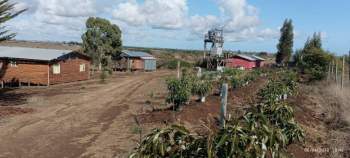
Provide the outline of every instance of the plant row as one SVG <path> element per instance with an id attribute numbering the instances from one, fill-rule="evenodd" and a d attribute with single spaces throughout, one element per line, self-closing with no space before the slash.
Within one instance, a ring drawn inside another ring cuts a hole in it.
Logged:
<path id="1" fill-rule="evenodd" d="M 175 78 L 171 78 L 167 80 L 168 96 L 166 100 L 168 104 L 169 103 L 173 104 L 174 108 L 174 110 L 179 110 L 180 106 L 184 105 L 190 100 L 191 96 L 197 96 L 201 97 L 199 99 L 203 102 L 205 102 L 205 97 L 209 94 L 210 94 L 213 88 L 213 86 L 211 82 L 207 80 L 204 80 L 192 75 L 184 75 L 179 79 Z"/>
<path id="2" fill-rule="evenodd" d="M 258 157 L 282 157 L 286 156 L 286 147 L 290 144 L 303 141 L 304 133 L 301 127 L 294 121 L 294 112 L 292 107 L 282 100 L 272 99 L 272 102 L 270 98 L 274 98 L 284 94 L 287 90 L 270 91 L 275 94 L 273 97 L 265 93 L 272 89 L 289 89 L 288 92 L 295 91 L 295 78 L 292 72 L 284 71 L 277 75 L 280 77 L 272 79 L 266 87 L 262 89 L 260 95 L 262 102 L 255 106 L 253 106 L 242 116 L 238 118 L 228 118 L 225 126 L 217 131 L 208 128 L 208 133 L 204 135 L 194 134 L 190 133 L 184 126 L 174 125 L 161 129 L 156 129 L 143 140 L 130 157 L 155 158 L 171 157 L 176 158 L 194 157 L 199 158 L 205 157 L 212 158 L 241 157 L 245 158 Z"/>

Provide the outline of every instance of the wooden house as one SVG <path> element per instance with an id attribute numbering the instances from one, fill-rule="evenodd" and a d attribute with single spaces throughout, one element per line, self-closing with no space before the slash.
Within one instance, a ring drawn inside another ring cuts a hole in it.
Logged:
<path id="1" fill-rule="evenodd" d="M 34 48 L 14 47 L 10 47 L 0 46 L 0 82 L 2 87 L 9 85 L 40 85 L 44 86 L 63 83 L 86 80 L 90 79 L 90 65 L 91 61 L 90 57 L 80 53 L 70 50 L 64 50 L 42 49 Z"/>
<path id="2" fill-rule="evenodd" d="M 117 69 L 122 70 L 141 71 L 155 71 L 156 69 L 156 58 L 149 54 L 144 52 L 130 51 L 125 51 L 120 55 L 120 59 L 118 59 L 117 64 Z"/>

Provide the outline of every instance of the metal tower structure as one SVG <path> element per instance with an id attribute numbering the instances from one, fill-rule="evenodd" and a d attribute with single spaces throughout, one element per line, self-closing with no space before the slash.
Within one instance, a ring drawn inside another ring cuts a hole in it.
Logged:
<path id="1" fill-rule="evenodd" d="M 207 68 L 208 69 L 214 70 L 218 70 L 222 68 L 223 65 L 224 67 L 223 52 L 223 46 L 224 42 L 223 29 L 216 29 L 218 28 L 210 30 L 209 30 L 207 34 L 205 34 L 204 43 L 204 61 L 206 62 Z M 207 45 L 207 44 L 211 44 L 210 50 L 208 52 Z"/>

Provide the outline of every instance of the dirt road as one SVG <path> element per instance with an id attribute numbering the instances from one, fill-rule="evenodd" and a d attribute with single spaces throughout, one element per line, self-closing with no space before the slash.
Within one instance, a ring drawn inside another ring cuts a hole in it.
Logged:
<path id="1" fill-rule="evenodd" d="M 33 158 L 96 157 L 125 157 L 135 144 L 132 140 L 138 137 L 131 131 L 135 124 L 132 116 L 141 110 L 147 96 L 151 93 L 164 93 L 164 78 L 172 73 L 166 72 L 158 72 L 156 73 L 143 73 L 136 75 L 130 75 L 118 76 L 112 79 L 105 84 L 100 84 L 96 82 L 90 82 L 79 84 L 54 86 L 47 89 L 34 90 L 33 95 L 27 98 L 25 104 L 20 106 L 32 108 L 36 111 L 34 113 L 21 115 L 9 118 L 0 122 L 0 158 L 15 158 L 20 157 Z"/>

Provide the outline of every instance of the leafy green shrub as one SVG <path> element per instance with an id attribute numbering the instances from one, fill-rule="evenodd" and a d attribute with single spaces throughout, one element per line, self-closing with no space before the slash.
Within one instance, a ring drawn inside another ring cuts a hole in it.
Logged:
<path id="1" fill-rule="evenodd" d="M 315 33 L 312 38 L 307 41 L 304 46 L 303 50 L 299 50 L 295 55 L 295 61 L 296 61 L 295 65 L 297 65 L 301 70 L 301 72 L 309 76 L 311 81 L 314 80 L 320 80 L 325 78 L 327 73 L 328 66 L 332 59 L 332 55 L 328 52 L 324 51 L 322 47 L 321 35 L 316 33 Z"/>
<path id="2" fill-rule="evenodd" d="M 191 79 L 187 77 L 184 77 L 180 79 L 173 78 L 167 80 L 168 94 L 167 100 L 166 98 L 167 103 L 171 103 L 174 104 L 174 109 L 177 110 L 180 106 L 186 104 L 184 103 L 188 102 L 191 95 L 192 85 L 193 85 Z"/>
<path id="3" fill-rule="evenodd" d="M 142 141 L 141 145 L 136 149 L 134 154 L 130 157 L 173 157 L 177 158 L 188 157 L 197 157 L 201 158 L 210 157 L 241 157 L 245 158 L 258 157 L 266 157 L 270 155 L 273 157 L 281 157 L 286 151 L 287 145 L 303 140 L 304 134 L 302 129 L 294 121 L 289 107 L 285 104 L 276 107 L 261 105 L 254 107 L 241 118 L 237 120 L 228 119 L 225 126 L 218 131 L 218 132 L 206 135 L 191 134 L 183 127 L 177 125 L 163 129 L 156 129 Z M 283 114 L 287 114 L 287 116 L 283 116 Z"/>
<path id="4" fill-rule="evenodd" d="M 205 97 L 212 91 L 213 87 L 213 86 L 210 81 L 200 80 L 196 80 L 193 85 L 192 92 L 192 94 L 200 96 L 201 100 L 201 102 L 205 102 Z"/>
<path id="5" fill-rule="evenodd" d="M 239 88 L 240 87 L 244 85 L 244 82 L 241 78 L 237 77 L 232 77 L 231 80 L 231 84 L 233 89 Z"/>
<path id="6" fill-rule="evenodd" d="M 243 75 L 244 71 L 239 69 L 227 68 L 226 67 L 223 71 L 223 74 L 227 76 L 239 76 Z"/>
<path id="7" fill-rule="evenodd" d="M 246 72 L 244 75 L 239 69 L 238 73 L 233 73 L 231 74 L 235 74 L 230 77 L 230 82 L 233 89 L 234 89 L 248 85 L 251 82 L 257 79 L 262 73 L 259 71 L 254 70 L 250 72 Z"/>
<path id="8" fill-rule="evenodd" d="M 259 94 L 258 94 L 263 101 L 264 102 L 268 104 L 274 104 L 282 99 L 286 95 L 292 95 L 296 92 L 297 86 L 297 76 L 296 72 L 283 70 L 282 71 L 277 73 L 277 78 L 271 79 L 270 79 L 268 83 L 264 88 L 260 90 Z"/>
<path id="9" fill-rule="evenodd" d="M 162 129 L 154 129 L 152 133 L 146 136 L 144 140 L 141 143 L 136 152 L 130 155 L 129 158 L 160 158 L 169 157 L 180 158 L 185 156 L 188 151 L 189 146 L 191 146 L 195 138 L 190 135 L 189 131 L 182 126 L 172 125 L 173 126 Z"/>

